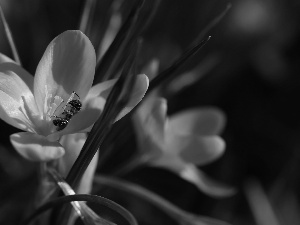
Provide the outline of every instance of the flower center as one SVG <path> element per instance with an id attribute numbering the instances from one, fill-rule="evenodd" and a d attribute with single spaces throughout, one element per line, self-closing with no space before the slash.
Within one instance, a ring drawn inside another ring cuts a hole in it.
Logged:
<path id="1" fill-rule="evenodd" d="M 52 133 L 62 130 L 66 128 L 71 118 L 81 110 L 82 104 L 80 101 L 80 97 L 73 91 L 69 98 L 68 98 L 67 102 L 64 102 L 63 98 L 57 95 L 53 97 L 51 96 L 53 95 L 46 91 L 44 111 L 46 115 L 46 122 L 47 120 L 50 127 L 51 134 Z"/>

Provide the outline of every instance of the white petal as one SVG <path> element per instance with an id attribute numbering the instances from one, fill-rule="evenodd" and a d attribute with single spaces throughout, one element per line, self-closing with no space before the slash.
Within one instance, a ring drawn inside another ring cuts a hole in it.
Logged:
<path id="1" fill-rule="evenodd" d="M 169 124 L 170 129 L 177 133 L 184 134 L 215 135 L 220 133 L 224 127 L 225 123 L 225 116 L 223 112 L 215 108 L 209 107 L 204 108 L 195 108 L 186 110 L 175 114 L 170 117 Z"/>
<path id="2" fill-rule="evenodd" d="M 141 144 L 142 149 L 143 144 L 146 140 L 153 145 L 163 149 L 164 147 L 164 143 L 166 119 L 167 103 L 165 99 L 161 98 L 150 99 L 150 100 L 146 99 L 138 109 L 134 115 L 133 119 L 136 131 L 137 138 Z M 157 149 L 154 146 L 153 149 Z"/>
<path id="3" fill-rule="evenodd" d="M 41 60 L 38 65 L 34 81 L 34 94 L 39 108 L 41 112 L 46 113 L 44 104 L 49 96 L 59 96 L 66 102 L 74 90 L 77 93 L 81 99 L 84 99 L 92 85 L 95 71 L 96 60 L 95 51 L 89 39 L 80 31 L 66 31 L 55 38 L 48 46 Z"/>
<path id="4" fill-rule="evenodd" d="M 10 139 L 12 144 L 19 154 L 20 154 L 25 158 L 29 160 L 34 161 L 42 162 L 57 159 L 63 156 L 65 151 L 63 147 L 57 142 L 50 142 L 43 136 L 37 134 L 25 132 L 20 132 L 22 133 L 16 133 L 10 136 Z"/>
<path id="5" fill-rule="evenodd" d="M 11 62 L 9 63 L 14 63 L 16 62 L 7 56 L 1 53 L 0 54 L 0 64 L 2 63 Z"/>
<path id="6" fill-rule="evenodd" d="M 6 122 L 7 123 L 13 126 L 22 130 L 34 132 L 34 126 L 32 123 L 21 110 L 23 106 L 22 102 L 19 102 L 2 91 L 0 91 L 0 118 Z"/>
<path id="7" fill-rule="evenodd" d="M 117 121 L 123 117 L 133 109 L 143 98 L 148 88 L 149 84 L 149 80 L 147 76 L 143 74 L 139 75 L 137 75 L 136 81 L 132 91 L 130 99 L 125 108 L 121 111 L 116 119 L 116 121 Z"/>
<path id="8" fill-rule="evenodd" d="M 224 152 L 225 148 L 225 143 L 223 139 L 218 136 L 209 136 L 187 135 L 183 135 L 173 134 L 168 133 L 166 137 L 166 143 L 165 150 L 171 153 L 176 154 L 180 157 L 186 162 L 201 165 L 207 164 L 215 160 L 221 156 Z"/>
<path id="9" fill-rule="evenodd" d="M 33 130 L 34 118 L 38 118 L 38 112 L 32 92 L 33 81 L 33 77 L 18 65 L 14 63 L 9 62 L 5 62 L 0 64 L 0 117 L 8 123 L 18 128 L 25 130 Z"/>
<path id="10" fill-rule="evenodd" d="M 232 195 L 236 193 L 236 191 L 234 188 L 224 184 L 218 181 L 216 181 L 206 175 L 195 166 L 191 164 L 187 164 L 179 173 L 178 175 L 185 180 L 193 184 L 200 190 L 206 194 L 215 197 L 227 197 Z"/>
<path id="11" fill-rule="evenodd" d="M 62 176 L 66 177 L 77 158 L 86 140 L 87 136 L 85 133 L 78 133 L 74 134 L 65 135 L 61 138 L 60 142 L 65 149 L 65 155 L 58 160 L 58 170 Z M 77 190 L 76 189 L 76 193 L 81 194 L 87 194 L 91 191 L 94 174 L 97 167 L 98 157 L 98 151 L 95 156 L 93 158 L 82 177 L 80 184 Z"/>

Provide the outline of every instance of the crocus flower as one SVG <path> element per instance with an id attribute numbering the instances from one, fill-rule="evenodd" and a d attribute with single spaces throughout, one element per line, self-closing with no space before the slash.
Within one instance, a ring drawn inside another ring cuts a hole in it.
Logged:
<path id="1" fill-rule="evenodd" d="M 62 145 L 58 141 L 63 135 L 77 133 L 84 130 L 88 131 L 100 115 L 102 111 L 107 97 L 116 80 L 111 80 L 92 86 L 95 71 L 96 61 L 95 51 L 89 39 L 81 31 L 66 31 L 55 38 L 48 46 L 37 67 L 34 77 L 12 60 L 4 55 L 0 54 L 0 118 L 9 124 L 24 131 L 14 134 L 10 136 L 11 141 L 16 150 L 24 157 L 30 160 L 37 161 L 47 161 L 59 158 L 63 155 L 65 151 Z M 82 104 L 82 109 L 70 119 L 66 127 L 60 130 L 54 125 L 53 120 L 58 118 L 68 101 L 73 92 L 76 93 L 76 97 Z M 142 98 L 148 86 L 148 78 L 144 75 L 138 75 L 131 98 L 127 106 L 120 114 L 122 116 L 133 108 Z"/>
<path id="2" fill-rule="evenodd" d="M 205 193 L 215 196 L 225 196 L 233 193 L 233 189 L 217 182 L 211 179 L 196 167 L 207 164 L 215 160 L 222 155 L 225 149 L 225 142 L 219 135 L 225 124 L 225 117 L 221 111 L 212 107 L 191 109 L 172 115 L 169 119 L 167 116 L 167 103 L 165 99 L 159 98 L 153 98 L 147 99 L 137 111 L 135 117 L 135 125 L 137 133 L 139 148 L 142 152 L 140 160 L 153 166 L 164 168 L 179 175 L 182 178 L 192 183 Z"/>

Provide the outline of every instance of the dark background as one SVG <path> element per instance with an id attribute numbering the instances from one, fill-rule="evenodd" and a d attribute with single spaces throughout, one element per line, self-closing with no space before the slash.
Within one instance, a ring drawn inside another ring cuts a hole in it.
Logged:
<path id="1" fill-rule="evenodd" d="M 287 210 L 298 212 L 300 126 L 300 116 L 299 100 L 300 92 L 299 61 L 299 16 L 300 0 L 233 0 L 231 9 L 222 21 L 208 33 L 213 37 L 185 69 L 189 70 L 196 64 L 200 65 L 199 74 L 200 78 L 184 89 L 174 91 L 168 84 L 163 94 L 169 101 L 169 114 L 191 107 L 213 105 L 223 110 L 227 117 L 227 124 L 222 136 L 227 144 L 226 152 L 219 160 L 201 168 L 211 176 L 235 187 L 240 191 L 231 198 L 217 199 L 205 196 L 194 187 L 168 172 L 157 168 L 142 168 L 125 175 L 125 178 L 142 185 L 158 193 L 175 204 L 191 212 L 224 220 L 233 224 L 254 224 L 255 221 L 244 192 L 249 180 L 254 179 L 260 183 L 274 205 L 275 213 L 283 224 L 289 224 L 279 202 L 292 195 L 295 202 L 293 207 L 289 205 Z M 0 3 L 10 27 L 24 67 L 33 74 L 38 63 L 49 42 L 56 36 L 66 30 L 77 29 L 84 2 L 75 0 L 60 1 L 56 0 L 27 0 L 1 0 Z M 153 20 L 143 34 L 144 45 L 140 55 L 141 66 L 154 57 L 158 57 L 160 61 L 160 70 L 164 69 L 185 50 L 203 28 L 226 8 L 227 1 L 207 0 L 163 0 L 160 5 Z M 27 207 L 27 200 L 34 189 L 37 165 L 24 160 L 15 153 L 9 142 L 9 135 L 18 131 L 1 121 L 0 190 L 0 223 L 15 224 L 17 219 L 14 215 L 21 215 Z M 145 202 L 132 196 L 128 198 L 112 190 L 104 190 L 101 194 L 120 202 L 133 202 L 130 207 L 142 209 L 136 214 L 143 224 L 174 224 L 164 214 Z M 0 52 L 12 57 L 2 26 L 0 32 Z M 106 1 L 99 1 L 96 22 L 104 18 Z M 123 9 L 125 15 L 131 6 L 127 1 Z M 96 43 L 95 37 L 92 31 L 88 36 Z M 293 224 L 298 224 L 296 220 L 291 220 Z M 12 216 L 5 216 L 10 212 Z"/>

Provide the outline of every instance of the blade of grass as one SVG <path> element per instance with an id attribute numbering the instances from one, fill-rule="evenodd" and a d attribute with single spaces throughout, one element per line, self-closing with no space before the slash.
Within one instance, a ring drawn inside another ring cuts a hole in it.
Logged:
<path id="1" fill-rule="evenodd" d="M 230 9 L 231 9 L 232 5 L 233 4 L 229 3 L 225 6 L 227 7 L 216 17 L 210 22 L 204 28 L 200 33 L 196 39 L 193 43 L 192 45 L 200 40 L 202 40 L 212 28 L 213 28 L 220 22 L 221 22 Z"/>
<path id="2" fill-rule="evenodd" d="M 95 176 L 95 182 L 99 185 L 100 189 L 103 185 L 123 192 L 132 194 L 143 199 L 152 204 L 160 209 L 180 224 L 183 225 L 230 225 L 226 222 L 215 219 L 203 216 L 196 215 L 183 210 L 173 204 L 155 193 L 151 191 L 136 184 L 116 178 L 112 177 L 104 176 Z"/>
<path id="3" fill-rule="evenodd" d="M 88 28 L 89 23 L 95 12 L 95 8 L 96 2 L 95 0 L 85 0 L 83 9 L 82 14 L 80 20 L 79 28 L 83 33 L 87 34 Z"/>
<path id="4" fill-rule="evenodd" d="M 81 219 L 85 225 L 117 225 L 113 223 L 104 219 L 96 214 L 91 208 L 87 206 L 85 202 L 73 201 L 71 203 L 76 213 Z M 69 195 L 75 195 L 76 193 L 60 175 L 57 171 L 52 168 L 48 168 L 48 173 L 49 173 L 66 196 Z"/>
<path id="5" fill-rule="evenodd" d="M 172 77 L 175 72 L 180 68 L 193 56 L 209 41 L 211 37 L 209 36 L 201 41 L 201 42 L 196 44 L 196 46 L 190 48 L 182 54 L 180 58 L 175 61 L 171 66 L 159 74 L 150 82 L 150 86 L 146 94 L 148 94 L 155 88 L 162 83 L 165 82 Z"/>
<path id="6" fill-rule="evenodd" d="M 121 26 L 122 21 L 121 6 L 121 0 L 114 0 L 111 6 L 111 10 L 110 16 L 107 20 L 107 25 L 105 30 L 101 36 L 102 37 L 98 38 L 99 42 L 95 45 L 95 49 L 97 49 L 97 61 L 101 61 L 100 60 L 111 44 L 119 30 Z"/>
<path id="7" fill-rule="evenodd" d="M 189 60 L 208 42 L 210 38 L 210 36 L 195 45 L 196 46 L 189 49 L 184 53 L 183 53 L 181 57 L 174 62 L 170 67 L 163 71 L 151 81 L 148 89 L 145 96 L 149 95 L 157 86 L 171 79 L 175 72 L 177 71 Z M 126 139 L 131 138 L 132 138 L 134 134 L 128 127 L 127 123 L 129 122 L 130 115 L 131 115 L 137 110 L 139 105 L 141 101 L 137 106 L 128 113 L 124 119 L 114 126 L 114 128 L 108 133 L 107 137 L 104 141 L 104 146 L 108 146 L 109 148 L 109 143 L 113 143 L 114 140 L 120 140 L 123 139 L 119 137 L 122 137 Z M 111 154 L 104 154 L 103 156 L 108 158 Z M 102 157 L 101 161 L 105 161 L 107 159 Z"/>
<path id="8" fill-rule="evenodd" d="M 6 20 L 1 6 L 0 9 L 0 13 L 1 19 L 5 32 L 6 36 L 10 46 L 14 59 L 17 64 L 21 65 L 21 61 L 16 47 L 8 24 Z"/>
<path id="9" fill-rule="evenodd" d="M 246 182 L 244 186 L 244 191 L 249 204 L 251 210 L 257 224 L 260 225 L 280 225 L 280 223 L 277 217 L 273 207 L 268 197 L 264 191 L 262 186 L 261 185 L 257 180 L 253 179 Z"/>
<path id="10" fill-rule="evenodd" d="M 132 32 L 128 39 L 127 44 L 124 44 L 124 48 L 120 51 L 120 55 L 116 58 L 116 66 L 112 67 L 111 68 L 110 77 L 108 76 L 107 75 L 106 79 L 110 79 L 114 78 L 115 75 L 118 74 L 119 69 L 124 63 L 128 57 L 128 53 L 132 47 L 132 45 L 147 27 L 151 21 L 155 14 L 158 8 L 160 1 L 161 0 L 155 0 L 153 1 L 148 1 L 144 4 L 142 9 L 140 10 L 142 11 L 139 15 L 138 19 Z M 150 10 L 147 11 L 149 12 L 145 12 L 144 8 L 146 8 L 147 3 Z"/>
<path id="11" fill-rule="evenodd" d="M 187 50 L 182 54 L 180 58 L 175 61 L 171 66 L 157 76 L 150 82 L 150 86 L 148 91 L 147 94 L 148 94 L 157 86 L 161 83 L 165 82 L 166 80 L 170 80 L 170 78 L 174 79 L 174 73 L 178 70 L 193 56 L 208 42 L 211 36 L 204 38 L 207 33 L 221 21 L 230 9 L 231 7 L 231 3 L 227 4 L 225 9 L 214 19 L 205 27 L 195 39 Z"/>
<path id="12" fill-rule="evenodd" d="M 121 110 L 129 99 L 130 92 L 132 88 L 135 78 L 130 72 L 131 71 L 133 62 L 135 58 L 136 52 L 136 46 L 127 61 L 125 65 L 122 73 L 120 77 L 112 89 L 112 90 L 107 99 L 103 112 L 100 117 L 96 122 L 93 127 L 84 145 L 82 150 L 70 171 L 68 175 L 66 180 L 72 187 L 76 187 L 81 177 L 98 149 L 103 141 L 114 122 L 115 119 Z"/>
<path id="13" fill-rule="evenodd" d="M 112 89 L 108 97 L 103 111 L 99 118 L 94 125 L 79 155 L 71 169 L 66 179 L 67 183 L 69 183 L 75 190 L 83 174 L 105 138 L 112 126 L 116 118 L 119 113 L 124 107 L 126 103 L 129 99 L 129 92 L 131 92 L 133 84 L 134 76 L 130 73 L 135 54 L 136 54 L 136 47 L 131 52 L 130 56 L 124 67 L 123 71 L 120 77 Z M 52 214 L 53 224 L 57 224 L 63 220 L 69 217 L 70 213 L 70 208 L 64 209 L 55 209 Z"/>
<path id="14" fill-rule="evenodd" d="M 138 18 L 140 11 L 144 1 L 142 0 L 138 0 L 134 6 L 125 22 L 117 34 L 114 40 L 108 49 L 105 53 L 101 60 L 97 62 L 96 73 L 94 81 L 96 83 L 98 83 L 104 80 L 107 80 L 108 77 L 111 77 L 111 69 L 116 66 L 117 60 L 119 56 L 123 50 L 124 46 L 129 43 L 127 43 L 134 29 L 134 27 Z"/>
<path id="15" fill-rule="evenodd" d="M 97 207 L 101 209 L 101 208 L 110 209 L 113 213 L 114 215 L 110 217 L 113 218 L 116 223 L 116 224 L 123 225 L 138 225 L 137 221 L 131 213 L 123 207 L 116 203 L 106 198 L 99 196 L 95 195 L 81 194 L 77 194 L 75 195 L 71 195 L 59 197 L 46 203 L 40 207 L 31 215 L 20 224 L 24 225 L 28 225 L 41 214 L 53 208 L 61 206 L 64 204 L 70 203 L 76 201 L 80 201 L 92 203 L 97 204 Z"/>

